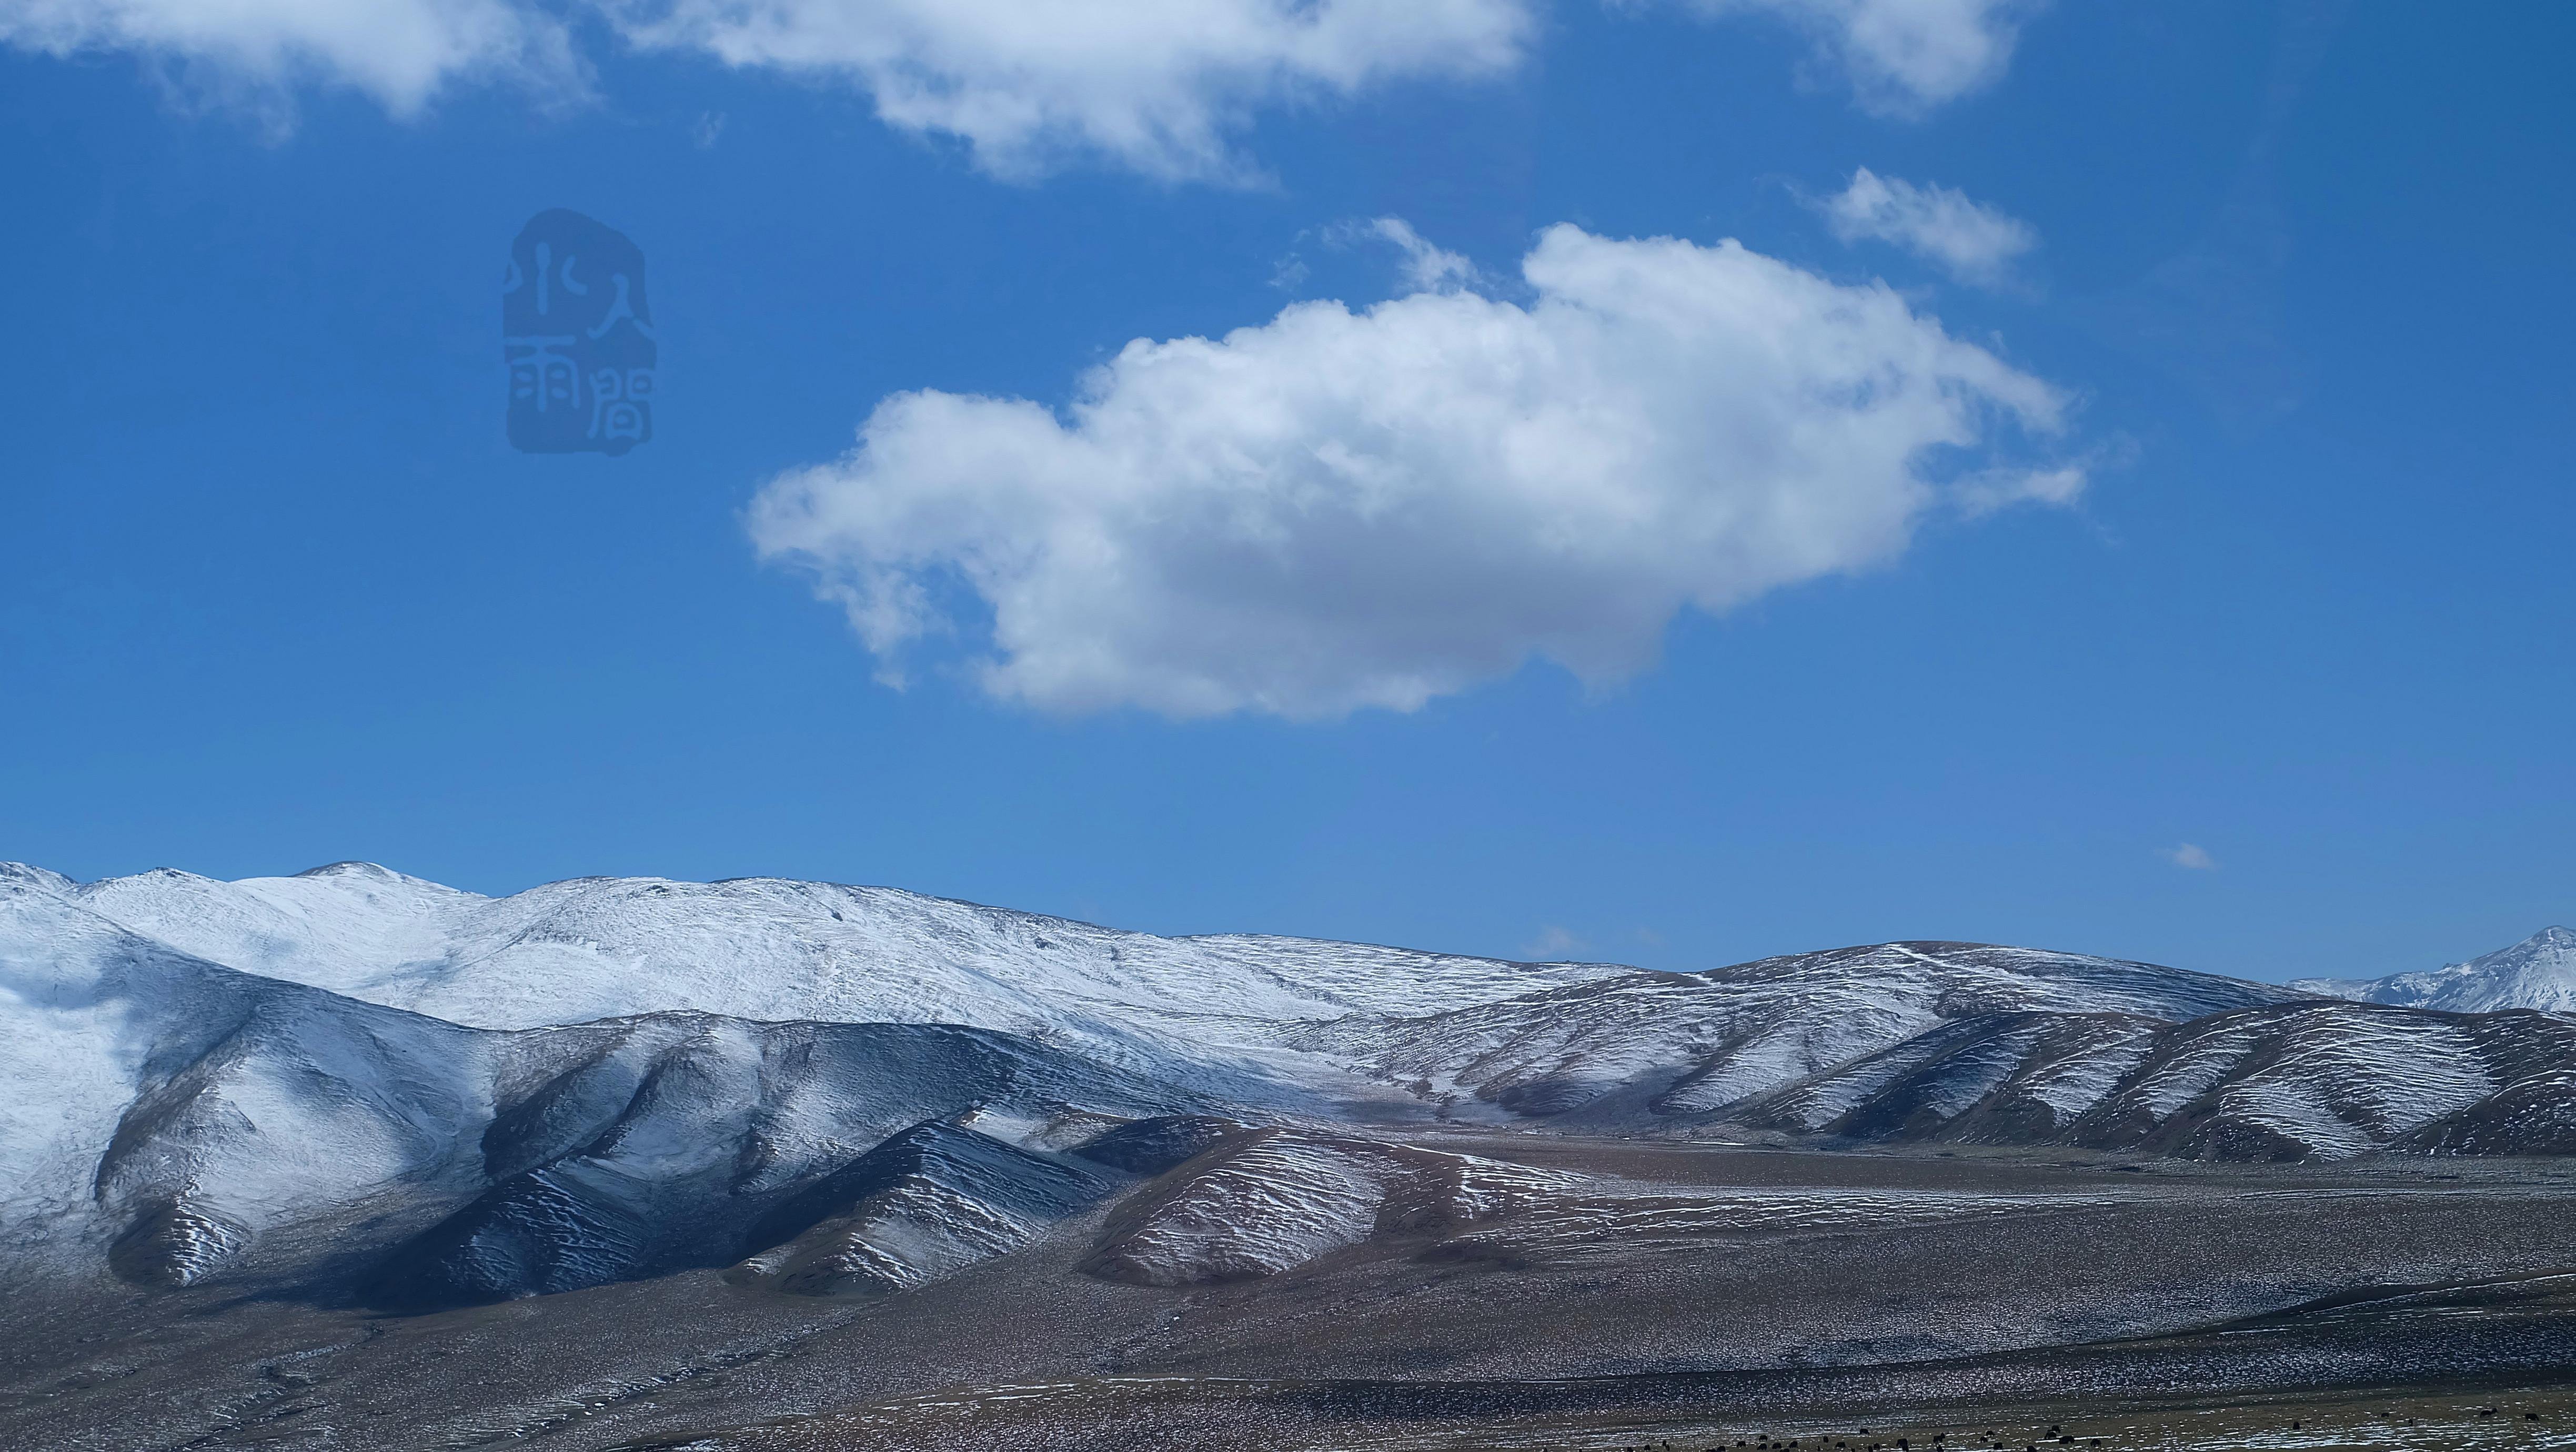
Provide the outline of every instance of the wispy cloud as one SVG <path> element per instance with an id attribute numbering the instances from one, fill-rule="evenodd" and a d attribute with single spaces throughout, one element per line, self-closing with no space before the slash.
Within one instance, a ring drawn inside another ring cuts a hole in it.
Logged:
<path id="1" fill-rule="evenodd" d="M 281 129 L 291 125 L 296 90 L 309 84 L 351 89 L 367 94 L 395 116 L 415 115 L 452 81 L 509 78 L 559 94 L 582 94 L 588 68 L 574 53 L 569 26 L 551 11 L 501 0 L 227 0 L 0 0 L 0 44 L 55 56 L 119 52 L 137 57 L 185 92 L 241 104 Z"/>
<path id="2" fill-rule="evenodd" d="M 1480 279 L 1476 267 L 1462 254 L 1444 250 L 1427 241 L 1404 219 L 1388 216 L 1328 229 L 1326 240 L 1342 244 L 1367 238 L 1393 245 L 1399 251 L 1404 279 L 1411 292 L 1451 291 L 1473 285 Z"/>
<path id="3" fill-rule="evenodd" d="M 1685 0 L 1702 15 L 1767 14 L 1795 26 L 1812 40 L 1820 59 L 1840 70 L 1862 109 L 1884 116 L 1911 120 L 1994 83 L 2008 67 L 2023 22 L 2044 7 L 2045 0 Z M 1624 0 L 1632 7 L 1644 0 Z"/>
<path id="4" fill-rule="evenodd" d="M 1894 244 L 1940 267 L 1958 281 L 1984 287 L 2001 287 L 2011 283 L 2013 263 L 2038 246 L 2038 233 L 2027 224 L 1951 188 L 1883 177 L 1860 167 L 1842 193 L 1813 201 L 1838 239 L 1848 244 L 1868 239 Z"/>
<path id="5" fill-rule="evenodd" d="M 2196 844 L 2186 842 L 2170 848 L 2159 849 L 2159 853 L 2180 868 L 2197 871 L 2216 871 L 2219 865 L 2215 858 L 2204 848 Z"/>

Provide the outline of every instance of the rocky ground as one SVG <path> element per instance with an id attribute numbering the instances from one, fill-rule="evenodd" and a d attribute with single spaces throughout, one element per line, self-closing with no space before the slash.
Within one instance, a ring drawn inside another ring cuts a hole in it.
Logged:
<path id="1" fill-rule="evenodd" d="M 1049 1224 L 1029 1244 L 917 1289 L 814 1297 L 704 1269 L 432 1314 L 395 1315 L 323 1280 L 262 1284 L 257 1259 L 309 1266 L 316 1248 L 273 1234 L 235 1271 L 200 1285 L 148 1291 L 110 1278 L 25 1287 L 0 1333 L 0 1444 L 14 1449 L 619 1447 L 920 1448 L 1732 1446 L 1886 1434 L 1977 1451 L 2031 1445 L 2050 1421 L 2128 1447 L 2160 1445 L 2165 1425 L 2189 1446 L 2555 1446 L 2557 1403 L 2532 1398 L 2576 1367 L 2576 1258 L 2567 1252 L 2576 1167 L 2559 1161 L 2376 1158 L 2331 1165 L 2223 1166 L 2032 1151 L 1825 1153 L 1508 1131 L 1414 1136 L 1372 1183 L 1385 1198 L 1368 1232 L 1264 1277 L 1171 1282 L 1101 1272 L 1101 1250 L 1137 1228 L 1138 1195 Z M 1510 1168 L 1511 1196 L 1492 1214 L 1418 1214 L 1419 1166 L 1461 1154 Z M 2281 1407 L 2343 1405 L 2360 1388 L 2379 1398 L 2328 1419 L 2342 1440 L 2249 1441 Z M 2415 1441 L 2363 1415 L 2392 1395 L 2419 1409 Z M 2544 1421 L 2478 1419 L 2457 1409 L 2512 1394 Z M 1197 1159 L 1141 1193 L 1167 1207 L 1206 1174 Z"/>

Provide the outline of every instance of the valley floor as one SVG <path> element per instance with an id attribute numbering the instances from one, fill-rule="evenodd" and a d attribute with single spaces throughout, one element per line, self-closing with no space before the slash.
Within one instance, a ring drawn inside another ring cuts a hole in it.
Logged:
<path id="1" fill-rule="evenodd" d="M 1944 1434 L 1951 1452 L 2034 1446 L 2049 1423 L 2118 1451 L 2174 1446 L 2551 1448 L 2576 1438 L 2576 1412 L 2556 1387 L 2576 1380 L 2576 1163 L 2407 1157 L 2321 1166 L 2222 1167 L 2049 1152 L 1830 1153 L 1493 1130 L 1423 1137 L 1422 1144 L 1589 1177 L 1587 1189 L 1502 1220 L 1400 1227 L 1267 1279 L 1166 1287 L 1111 1283 L 1080 1270 L 1101 1225 L 1072 1220 L 1036 1244 L 915 1292 L 861 1299 L 789 1295 L 695 1272 L 421 1316 L 385 1315 L 327 1283 L 264 1283 L 255 1255 L 229 1275 L 176 1292 L 21 1280 L 0 1333 L 0 1446 L 25 1451 L 687 1446 L 695 1449 L 1232 1448 L 1713 1447 L 1797 1437 L 1804 1452 Z"/>
<path id="2" fill-rule="evenodd" d="M 2081 1452 L 2409 1452 L 2437 1448 L 2471 1452 L 2552 1452 L 2576 1446 L 2576 1386 L 2560 1380 L 2273 1390 L 2197 1396 L 2157 1395 L 1835 1408 L 1830 1401 L 1783 1413 L 1709 1389 L 1701 1406 L 1620 1406 L 1515 1413 L 1491 1408 L 1406 1406 L 1401 1396 L 1371 1398 L 1359 1389 L 1251 1383 L 1073 1384 L 947 1392 L 791 1424 L 649 1442 L 634 1452 L 725 1452 L 729 1449 L 812 1449 L 816 1452 L 903 1452 L 924 1448 L 1069 1452 L 1226 1447 L 1296 1449 L 1300 1452 L 1713 1452 L 1750 1448 L 1893 1448 L 1897 1440 L 1970 1452 L 2046 1452 L 2068 1437 Z"/>

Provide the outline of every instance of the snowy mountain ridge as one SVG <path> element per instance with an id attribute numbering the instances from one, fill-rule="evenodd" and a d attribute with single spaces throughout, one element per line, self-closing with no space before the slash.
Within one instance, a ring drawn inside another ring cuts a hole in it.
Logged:
<path id="1" fill-rule="evenodd" d="M 492 899 L 362 863 L 341 863 L 289 877 L 225 882 L 166 869 L 79 885 L 46 870 L 0 863 L 0 883 L 59 898 L 191 957 L 477 1028 L 519 1029 L 681 1009 L 751 1020 L 970 1024 L 1067 1044 L 1131 1067 L 1152 1068 L 1260 1039 L 1257 1025 L 1359 1014 L 1417 1013 L 1635 971 L 1615 964 L 1529 964 L 1346 943 L 1250 935 L 1167 938 L 887 889 L 752 878 L 705 884 L 645 878 L 575 878 Z"/>
<path id="2" fill-rule="evenodd" d="M 2303 992 L 2358 1001 L 2462 1012 L 2489 1012 L 2516 1008 L 2576 1013 L 2576 930 L 2553 925 L 2510 947 L 2440 969 L 2395 974 L 2375 979 L 2297 979 L 2288 986 Z"/>
<path id="3" fill-rule="evenodd" d="M 1299 1025 L 1287 1041 L 1379 1079 L 1491 1103 L 1517 1114 L 1556 1114 L 1604 1106 L 1613 1112 L 1709 1113 L 1885 1052 L 1955 1020 L 2011 1012 L 2126 1014 L 2175 1024 L 2230 1010 L 2295 1001 L 2301 996 L 2282 988 L 2135 962 L 1991 945 L 1921 942 L 1886 944 L 1767 959 L 1699 974 L 1639 973 L 1421 1016 L 1339 1020 Z"/>

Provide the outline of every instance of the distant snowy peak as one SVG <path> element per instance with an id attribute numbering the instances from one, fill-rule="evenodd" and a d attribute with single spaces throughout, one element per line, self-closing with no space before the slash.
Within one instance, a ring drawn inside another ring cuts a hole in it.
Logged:
<path id="1" fill-rule="evenodd" d="M 2465 1012 L 2489 1012 L 2516 1008 L 2576 1013 L 2576 930 L 2554 925 L 2510 947 L 2438 970 L 2403 973 L 2370 980 L 2307 979 L 2294 981 L 2289 987 L 2310 994 L 2367 1002 Z"/>

